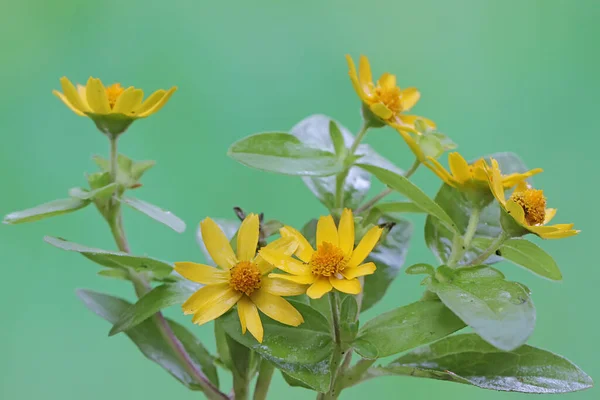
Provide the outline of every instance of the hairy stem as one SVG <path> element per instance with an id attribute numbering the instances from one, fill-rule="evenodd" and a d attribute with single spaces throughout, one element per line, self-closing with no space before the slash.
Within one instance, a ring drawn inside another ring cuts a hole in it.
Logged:
<path id="1" fill-rule="evenodd" d="M 357 207 L 356 213 L 358 214 L 367 211 L 375 205 L 381 200 L 393 192 L 393 190 L 389 188 L 386 188 L 366 203 L 358 208 Z M 421 164 L 417 158 L 409 170 L 403 176 L 408 179 L 413 175 Z"/>
<path id="2" fill-rule="evenodd" d="M 332 400 L 337 399 L 339 395 L 339 391 L 337 389 L 339 376 L 340 378 L 343 373 L 341 366 L 342 358 L 345 356 L 342 347 L 340 321 L 340 311 L 338 295 L 336 291 L 331 291 L 329 294 L 330 305 L 332 318 L 332 329 L 335 346 L 332 356 L 330 365 L 331 371 L 331 378 L 329 391 L 321 397 L 325 400 Z"/>
<path id="3" fill-rule="evenodd" d="M 469 265 L 479 265 L 486 261 L 492 254 L 496 252 L 501 245 L 511 237 L 507 233 L 503 231 L 490 245 L 490 246 L 486 249 L 475 259 Z"/>
<path id="4" fill-rule="evenodd" d="M 344 204 L 344 184 L 349 171 L 349 167 L 343 171 L 336 176 L 336 184 L 335 201 L 334 206 L 337 210 L 343 208 Z M 370 126 L 367 122 L 364 122 L 356 136 L 355 139 L 350 148 L 347 156 L 350 157 L 354 155 L 359 145 L 363 139 L 367 132 Z"/>
<path id="5" fill-rule="evenodd" d="M 361 359 L 350 369 L 347 372 L 344 376 L 342 381 L 341 387 L 344 388 L 352 386 L 360 382 L 361 378 L 366 371 L 375 363 L 376 359 Z"/>
<path id="6" fill-rule="evenodd" d="M 253 400 L 267 400 L 267 395 L 272 378 L 274 371 L 274 366 L 269 362 L 265 360 L 262 360 L 256 384 L 254 393 Z"/>
<path id="7" fill-rule="evenodd" d="M 481 213 L 481 209 L 477 208 L 473 208 L 471 213 L 465 233 L 461 238 L 459 234 L 455 234 L 455 236 L 451 254 L 447 264 L 449 267 L 454 268 L 463 257 L 466 252 L 470 247 L 472 239 L 475 235 L 479 222 Z"/>
<path id="8" fill-rule="evenodd" d="M 177 338 L 168 322 L 159 311 L 153 318 L 154 322 L 164 338 L 192 376 L 197 380 L 207 397 L 212 400 L 225 400 L 230 398 L 227 395 L 221 392 L 210 382 L 206 376 L 194 363 L 181 342 Z M 107 220 L 116 243 L 120 251 L 129 253 L 130 250 L 122 222 L 122 217 L 120 204 L 115 197 L 111 203 L 111 209 Z M 151 286 L 144 276 L 130 269 L 129 274 L 135 289 L 137 297 L 141 297 L 151 290 Z M 117 170 L 117 138 L 110 139 L 111 144 L 110 149 L 110 161 L 111 169 L 110 174 L 113 182 L 116 182 Z"/>

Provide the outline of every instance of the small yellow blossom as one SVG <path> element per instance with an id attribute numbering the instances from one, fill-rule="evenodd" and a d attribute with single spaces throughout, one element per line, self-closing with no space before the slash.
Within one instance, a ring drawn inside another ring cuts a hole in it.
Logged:
<path id="1" fill-rule="evenodd" d="M 209 253 L 219 268 L 188 262 L 175 262 L 175 270 L 187 279 L 206 285 L 190 297 L 182 306 L 184 313 L 194 315 L 192 322 L 201 325 L 219 317 L 236 305 L 243 333 L 247 330 L 261 343 L 264 332 L 258 310 L 275 320 L 287 325 L 298 326 L 303 322 L 303 317 L 291 304 L 281 297 L 303 294 L 306 290 L 307 285 L 270 278 L 266 276 L 275 268 L 256 253 L 259 237 L 259 217 L 255 214 L 250 214 L 243 221 L 237 234 L 237 253 L 234 252 L 226 236 L 217 224 L 210 217 L 200 223 L 204 243 Z M 288 237 L 275 240 L 263 249 L 289 255 L 293 254 L 298 245 L 296 239 Z"/>
<path id="2" fill-rule="evenodd" d="M 542 190 L 537 190 L 532 188 L 523 180 L 519 181 L 514 191 L 510 197 L 506 200 L 504 181 L 497 160 L 491 159 L 491 166 L 486 165 L 485 169 L 488 181 L 489 187 L 505 213 L 503 215 L 509 215 L 511 220 L 521 227 L 524 233 L 532 233 L 544 239 L 558 239 L 573 236 L 580 232 L 573 229 L 574 224 L 564 224 L 546 225 L 552 220 L 556 213 L 556 209 L 546 208 L 546 199 Z"/>
<path id="3" fill-rule="evenodd" d="M 143 90 L 132 87 L 124 88 L 118 83 L 105 87 L 99 79 L 90 77 L 85 87 L 81 85 L 75 87 L 65 76 L 60 80 L 63 93 L 54 89 L 53 93 L 75 113 L 81 116 L 86 116 L 92 119 L 100 130 L 106 134 L 117 135 L 125 131 L 134 120 L 147 117 L 157 112 L 165 105 L 177 88 L 173 87 L 167 91 L 161 89 L 154 92 L 147 99 L 143 101 Z"/>
<path id="4" fill-rule="evenodd" d="M 450 171 L 446 170 L 434 157 L 428 157 L 424 164 L 430 169 L 442 180 L 447 184 L 455 188 L 464 190 L 467 189 L 488 189 L 488 177 L 486 171 L 487 164 L 483 158 L 478 159 L 474 163 L 470 164 L 457 152 L 453 152 L 448 154 L 448 162 Z M 500 181 L 503 188 L 510 188 L 524 181 L 530 177 L 543 171 L 540 167 L 524 173 L 515 173 L 507 175 L 500 175 Z"/>
<path id="5" fill-rule="evenodd" d="M 346 55 L 349 71 L 351 81 L 357 94 L 365 106 L 375 115 L 387 124 L 399 130 L 408 130 L 416 132 L 414 125 L 417 120 L 420 119 L 431 127 L 435 127 L 433 121 L 418 116 L 402 114 L 410 110 L 418 101 L 420 97 L 420 93 L 415 87 L 401 89 L 396 85 L 396 76 L 386 72 L 381 76 L 375 85 L 373 81 L 370 66 L 367 56 L 360 56 L 358 75 L 352 58 L 348 55 Z"/>
<path id="6" fill-rule="evenodd" d="M 316 243 L 317 249 L 313 249 L 304 236 L 292 227 L 286 226 L 280 229 L 281 237 L 294 237 L 299 245 L 295 253 L 299 260 L 272 248 L 262 248 L 259 253 L 262 258 L 289 274 L 270 274 L 269 277 L 279 280 L 311 285 L 306 292 L 310 298 L 320 298 L 334 288 L 341 292 L 352 294 L 358 294 L 362 290 L 358 277 L 375 273 L 376 266 L 373 262 L 362 263 L 376 245 L 382 235 L 382 229 L 378 227 L 371 228 L 364 236 L 356 248 L 354 248 L 355 236 L 352 210 L 344 209 L 337 228 L 332 216 L 321 217 L 317 225 Z"/>

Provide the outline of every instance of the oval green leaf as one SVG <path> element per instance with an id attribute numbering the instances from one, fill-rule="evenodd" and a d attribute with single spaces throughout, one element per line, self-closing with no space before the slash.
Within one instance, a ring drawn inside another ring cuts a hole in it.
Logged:
<path id="1" fill-rule="evenodd" d="M 565 393 L 583 390 L 592 387 L 593 381 L 585 372 L 565 358 L 545 350 L 526 345 L 520 347 L 510 352 L 502 352 L 487 343 L 475 334 L 462 334 L 446 338 L 400 357 L 386 366 L 372 368 L 363 376 L 363 380 L 373 377 L 390 375 L 411 376 L 456 382 L 490 390 L 539 394 Z"/>
<path id="2" fill-rule="evenodd" d="M 201 386 L 169 344 L 165 340 L 163 334 L 152 320 L 147 320 L 126 332 L 126 334 L 147 358 L 158 364 L 188 388 L 192 390 L 201 390 Z M 200 366 L 203 372 L 214 385 L 218 387 L 218 378 L 213 358 L 198 339 L 185 328 L 174 321 L 167 319 L 168 324 L 191 358 L 195 365 Z M 119 298 L 87 290 L 78 290 L 77 295 L 90 310 L 112 324 L 117 322 L 121 314 L 131 307 L 131 303 Z"/>
<path id="3" fill-rule="evenodd" d="M 379 358 L 388 356 L 432 342 L 464 328 L 465 324 L 451 311 L 439 301 L 424 301 L 413 303 L 382 314 L 367 322 L 360 330 L 354 345 L 357 352 L 366 358 Z"/>
<path id="4" fill-rule="evenodd" d="M 64 199 L 52 201 L 29 209 L 13 212 L 5 216 L 3 220 L 3 224 L 17 224 L 36 221 L 42 219 L 65 214 L 70 213 L 85 207 L 90 204 L 90 201 L 76 198 L 70 198 L 68 199 Z"/>
<path id="5" fill-rule="evenodd" d="M 131 268 L 139 272 L 146 271 L 151 271 L 156 278 L 163 278 L 169 275 L 173 271 L 173 267 L 168 263 L 152 258 L 143 256 L 141 257 L 134 256 L 127 253 L 117 252 L 113 252 L 89 247 L 66 241 L 64 239 L 46 236 L 44 241 L 60 249 L 79 253 L 91 260 L 101 265 L 106 267 L 123 269 L 124 268 Z"/>
<path id="6" fill-rule="evenodd" d="M 296 137 L 291 134 L 279 132 L 269 132 L 256 134 L 237 141 L 229 148 L 228 155 L 237 161 L 247 166 L 265 171 L 297 176 L 326 176 L 340 173 L 344 168 L 343 163 L 332 153 L 319 148 L 311 147 L 304 144 Z"/>
<path id="7" fill-rule="evenodd" d="M 504 351 L 510 351 L 524 344 L 533 331 L 535 324 L 536 313 L 527 289 L 518 283 L 502 280 L 499 275 L 492 273 L 487 274 L 477 266 L 477 275 L 485 274 L 485 278 L 473 279 L 461 279 L 461 275 L 457 274 L 454 279 L 444 282 L 438 282 L 433 279 L 427 288 L 439 296 L 440 300 L 487 342 Z M 464 278 L 470 278 L 472 274 L 467 274 Z"/>
<path id="8" fill-rule="evenodd" d="M 297 327 L 287 326 L 261 314 L 261 318 L 265 333 L 263 342 L 259 343 L 248 333 L 244 335 L 241 331 L 240 322 L 236 312 L 230 312 L 221 318 L 223 328 L 234 340 L 255 351 L 267 360 L 289 375 L 320 392 L 325 392 L 329 389 L 330 377 L 330 359 L 334 346 L 331 335 L 330 326 L 326 318 L 317 311 L 305 304 L 296 302 L 291 302 L 304 318 L 304 323 Z"/>
<path id="9" fill-rule="evenodd" d="M 185 222 L 169 211 L 164 210 L 157 206 L 151 204 L 142 200 L 129 197 L 121 197 L 121 202 L 140 212 L 161 223 L 169 227 L 178 233 L 184 232 L 186 228 Z"/>

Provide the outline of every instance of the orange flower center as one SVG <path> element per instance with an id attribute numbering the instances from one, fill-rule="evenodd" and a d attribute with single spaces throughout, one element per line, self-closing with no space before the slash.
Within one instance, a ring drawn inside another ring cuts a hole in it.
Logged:
<path id="1" fill-rule="evenodd" d="M 401 100 L 401 91 L 399 87 L 387 88 L 377 85 L 374 90 L 375 95 L 377 99 L 396 115 L 403 111 Z"/>
<path id="2" fill-rule="evenodd" d="M 124 89 L 119 82 L 112 85 L 107 87 L 106 87 L 105 91 L 108 99 L 109 105 L 111 109 L 113 108 L 121 94 L 124 92 Z"/>
<path id="3" fill-rule="evenodd" d="M 510 199 L 518 204 L 523 208 L 526 222 L 530 225 L 539 225 L 544 223 L 546 210 L 546 201 L 542 190 L 531 189 L 527 189 L 523 191 L 516 191 L 511 195 Z"/>
<path id="4" fill-rule="evenodd" d="M 311 270 L 314 275 L 325 276 L 331 276 L 336 274 L 344 269 L 347 263 L 344 252 L 338 247 L 324 241 L 313 254 L 310 261 Z"/>
<path id="5" fill-rule="evenodd" d="M 248 261 L 242 261 L 235 265 L 231 270 L 230 286 L 237 291 L 242 292 L 249 296 L 256 290 L 261 287 L 261 273 L 257 265 Z"/>

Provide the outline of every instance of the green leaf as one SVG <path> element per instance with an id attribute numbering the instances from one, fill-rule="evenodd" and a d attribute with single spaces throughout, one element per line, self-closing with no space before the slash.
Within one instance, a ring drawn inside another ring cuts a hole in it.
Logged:
<path id="1" fill-rule="evenodd" d="M 214 332 L 217 351 L 219 357 L 217 361 L 224 368 L 231 371 L 233 367 L 228 344 L 227 339 L 227 334 L 223 327 L 223 320 L 219 318 L 214 321 Z"/>
<path id="2" fill-rule="evenodd" d="M 343 163 L 332 153 L 318 148 L 310 147 L 304 144 L 297 138 L 291 134 L 278 132 L 269 132 L 256 134 L 237 141 L 229 148 L 228 155 L 237 161 L 247 166 L 265 171 L 297 176 L 325 176 L 337 174 L 343 170 Z"/>
<path id="3" fill-rule="evenodd" d="M 279 221 L 275 220 L 270 220 L 261 224 L 261 231 L 262 239 L 266 239 L 276 234 L 278 234 L 280 228 L 281 228 L 285 225 Z"/>
<path id="4" fill-rule="evenodd" d="M 328 116 L 317 114 L 308 117 L 296 124 L 289 132 L 295 136 L 303 143 L 308 146 L 332 152 L 336 152 L 330 133 L 330 125 L 338 127 L 343 139 L 343 146 L 349 149 L 356 138 L 347 128 Z M 367 194 L 371 185 L 371 175 L 358 167 L 351 167 L 345 180 L 344 187 L 344 206 L 353 209 L 358 207 Z M 336 180 L 334 176 L 327 177 L 302 177 L 304 182 L 314 195 L 330 210 L 334 208 L 335 202 Z M 379 166 L 399 173 L 403 171 L 376 152 L 369 146 L 365 144 L 360 144 L 356 152 L 362 163 Z"/>
<path id="5" fill-rule="evenodd" d="M 126 332 L 127 335 L 147 358 L 157 363 L 187 387 L 193 390 L 200 390 L 199 382 L 190 373 L 177 354 L 165 340 L 163 335 L 153 320 L 147 320 L 134 328 Z M 203 346 L 187 329 L 175 322 L 167 319 L 169 325 L 191 358 L 194 364 L 199 367 L 212 383 L 218 386 L 218 378 L 216 369 L 213 363 L 213 358 Z M 108 295 L 86 290 L 78 290 L 77 295 L 84 303 L 86 307 L 104 319 L 113 324 L 118 321 L 120 315 L 130 307 L 130 303 L 122 299 Z"/>
<path id="6" fill-rule="evenodd" d="M 123 269 L 132 268 L 136 271 L 140 272 L 145 271 L 150 271 L 158 278 L 162 278 L 168 276 L 173 270 L 172 266 L 165 262 L 145 256 L 140 257 L 131 255 L 127 253 L 118 252 L 114 252 L 88 247 L 67 241 L 63 239 L 54 237 L 46 236 L 43 240 L 60 249 L 79 253 L 91 260 L 101 265 L 106 267 Z"/>
<path id="7" fill-rule="evenodd" d="M 122 280 L 129 280 L 130 278 L 129 274 L 126 270 L 120 269 L 106 269 L 98 272 L 98 275 L 104 277 Z"/>
<path id="8" fill-rule="evenodd" d="M 3 224 L 17 224 L 36 221 L 46 218 L 70 213 L 85 207 L 90 204 L 90 201 L 73 198 L 52 201 L 29 209 L 13 212 L 5 216 L 3 220 Z"/>
<path id="9" fill-rule="evenodd" d="M 301 381 L 287 374 L 283 371 L 280 371 L 284 379 L 289 386 L 294 387 L 299 387 L 311 390 L 313 390 L 313 388 L 312 388 Z"/>
<path id="10" fill-rule="evenodd" d="M 529 291 L 520 284 L 515 282 L 505 281 L 501 273 L 489 267 L 480 266 L 472 268 L 459 270 L 453 278 L 449 279 L 446 274 L 439 274 L 440 268 L 435 276 L 442 281 L 432 280 L 427 289 L 438 295 L 441 301 L 485 340 L 501 350 L 510 351 L 524 344 L 534 329 L 536 315 L 534 307 L 529 295 Z"/>
<path id="11" fill-rule="evenodd" d="M 344 137 L 337 124 L 334 120 L 330 120 L 329 127 L 329 132 L 331 141 L 334 147 L 335 153 L 337 156 L 343 159 L 346 156 L 347 150 L 345 143 Z"/>
<path id="12" fill-rule="evenodd" d="M 382 239 L 368 257 L 365 262 L 374 262 L 378 268 L 374 274 L 365 276 L 361 309 L 363 311 L 367 310 L 382 299 L 391 283 L 395 279 L 403 265 L 407 254 L 413 229 L 410 221 L 389 216 L 384 216 L 378 223 L 393 222 L 396 224 Z"/>
<path id="13" fill-rule="evenodd" d="M 169 211 L 164 210 L 147 202 L 137 199 L 129 197 L 121 197 L 121 202 L 146 215 L 180 233 L 184 232 L 186 228 L 186 224 L 179 218 Z"/>
<path id="14" fill-rule="evenodd" d="M 138 185 L 138 182 L 146 171 L 155 165 L 155 161 L 148 160 L 140 161 L 135 161 L 131 159 L 123 154 L 119 154 L 117 160 L 117 183 L 122 186 L 128 188 L 132 188 Z M 110 172 L 110 161 L 100 156 L 94 156 L 93 160 L 100 169 L 104 172 Z"/>
<path id="15" fill-rule="evenodd" d="M 444 183 L 434 199 L 445 211 L 456 224 L 460 233 L 465 233 L 473 207 L 472 203 L 458 190 Z M 441 262 L 447 262 L 451 253 L 454 232 L 448 228 L 437 219 L 428 215 L 425 226 L 425 238 L 428 246 Z M 497 202 L 492 202 L 482 210 L 479 223 L 476 230 L 475 237 L 492 238 L 498 237 L 502 231 L 500 224 L 500 210 Z M 496 153 L 484 158 L 493 157 L 498 161 L 503 174 L 528 172 L 528 169 L 518 156 L 512 153 Z M 458 265 L 467 265 L 482 253 L 486 246 L 480 246 L 476 240 L 460 261 Z M 492 254 L 484 264 L 491 264 L 501 261 L 501 257 Z"/>
<path id="16" fill-rule="evenodd" d="M 144 321 L 164 308 L 183 303 L 195 292 L 201 287 L 199 285 L 189 281 L 181 281 L 175 284 L 164 284 L 153 289 L 147 293 L 134 304 L 120 315 L 119 319 L 113 326 L 108 336 L 111 336 L 131 329 Z"/>
<path id="17" fill-rule="evenodd" d="M 241 224 L 239 220 L 213 219 L 217 224 L 223 231 L 228 239 L 231 241 L 236 234 Z M 205 245 L 203 241 L 200 227 L 199 225 L 196 234 L 196 238 L 197 242 L 201 249 L 206 259 L 207 264 L 214 266 L 216 265 L 209 254 Z"/>
<path id="18" fill-rule="evenodd" d="M 330 358 L 334 347 L 331 336 L 330 325 L 325 317 L 308 305 L 296 302 L 291 302 L 298 311 L 303 315 L 304 323 L 297 327 L 288 326 L 275 321 L 268 317 L 261 315 L 265 333 L 263 343 L 258 343 L 250 334 L 242 335 L 237 313 L 231 312 L 221 317 L 225 331 L 236 341 L 251 349 L 289 375 L 309 386 L 314 390 L 321 392 L 327 391 L 330 383 Z"/>
<path id="19" fill-rule="evenodd" d="M 311 245 L 314 249 L 316 246 L 316 232 L 318 221 L 317 219 L 312 219 L 306 223 L 303 227 L 301 232 L 302 234 L 307 240 Z"/>
<path id="20" fill-rule="evenodd" d="M 388 203 L 379 204 L 374 207 L 384 214 L 403 213 L 421 213 L 426 212 L 420 207 L 412 202 L 394 202 Z"/>
<path id="21" fill-rule="evenodd" d="M 483 389 L 538 394 L 565 393 L 587 389 L 593 386 L 593 381 L 586 373 L 565 358 L 545 350 L 526 345 L 520 347 L 510 352 L 503 352 L 493 347 L 474 334 L 462 334 L 446 338 L 400 357 L 386 366 L 371 368 L 364 378 L 389 375 L 411 376 L 443 380 L 472 385 Z"/>
<path id="22" fill-rule="evenodd" d="M 406 197 L 415 204 L 423 209 L 423 211 L 437 218 L 450 230 L 456 231 L 457 228 L 451 217 L 435 202 L 428 197 L 421 189 L 404 177 L 391 171 L 378 167 L 361 164 L 357 165 L 373 174 L 383 183 Z"/>
<path id="23" fill-rule="evenodd" d="M 359 334 L 354 343 L 356 351 L 366 358 L 381 358 L 417 347 L 444 337 L 465 327 L 462 321 L 439 301 L 424 301 L 410 304 L 380 315 L 369 321 L 360 329 Z"/>
<path id="24" fill-rule="evenodd" d="M 84 189 L 78 188 L 74 188 L 70 189 L 69 194 L 71 196 L 83 200 L 105 199 L 110 198 L 113 194 L 117 188 L 117 183 L 111 183 L 107 185 L 94 190 L 89 191 Z"/>
<path id="25" fill-rule="evenodd" d="M 538 275 L 553 280 L 558 281 L 562 280 L 562 275 L 558 266 L 553 258 L 536 244 L 524 239 L 510 239 L 503 243 L 499 249 L 503 258 L 519 266 L 521 266 Z M 477 238 L 476 241 L 481 248 L 487 248 L 491 243 L 493 239 L 482 238 Z"/>
<path id="26" fill-rule="evenodd" d="M 428 264 L 420 263 L 411 266 L 407 268 L 405 272 L 410 275 L 426 274 L 429 275 L 433 276 L 435 272 L 434 267 Z"/>
<path id="27" fill-rule="evenodd" d="M 358 320 L 358 304 L 355 296 L 348 295 L 341 301 L 340 310 L 341 337 L 343 343 L 351 343 L 355 338 L 358 332 L 359 325 Z"/>

